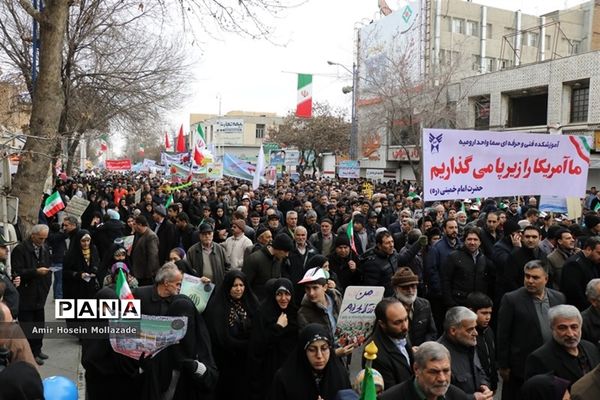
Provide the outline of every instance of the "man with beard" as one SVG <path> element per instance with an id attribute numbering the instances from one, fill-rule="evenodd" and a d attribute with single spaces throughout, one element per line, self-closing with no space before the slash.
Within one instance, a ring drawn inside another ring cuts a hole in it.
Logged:
<path id="1" fill-rule="evenodd" d="M 376 321 L 375 327 L 372 339 L 378 349 L 377 358 L 373 360 L 372 367 L 381 373 L 384 381 L 384 387 L 389 388 L 410 379 L 413 376 L 411 367 L 413 360 L 412 346 L 408 339 L 409 324 L 408 313 L 400 301 L 395 298 L 385 298 L 377 304 L 375 309 Z"/>
<path id="2" fill-rule="evenodd" d="M 473 394 L 475 400 L 492 399 L 494 394 L 489 388 L 489 381 L 482 367 L 478 356 L 475 350 L 477 343 L 477 315 L 466 307 L 458 306 L 450 309 L 446 314 L 444 325 L 445 331 L 438 341 L 448 349 L 451 355 L 451 367 L 454 374 L 452 381 L 454 384 L 468 394 Z"/>
<path id="3" fill-rule="evenodd" d="M 343 293 L 346 287 L 351 286 L 362 285 L 362 273 L 357 267 L 359 261 L 356 253 L 351 250 L 349 240 L 346 235 L 339 235 L 335 240 L 333 253 L 328 256 L 331 271 L 337 275 L 339 282 L 338 289 Z"/>
<path id="4" fill-rule="evenodd" d="M 452 375 L 451 366 L 451 357 L 449 351 L 442 345 L 436 342 L 424 342 L 414 354 L 414 378 L 406 381 L 387 390 L 383 394 L 379 396 L 379 400 L 424 400 L 440 399 L 451 400 L 462 400 L 473 399 L 473 397 L 466 394 L 461 390 L 450 383 Z"/>
<path id="5" fill-rule="evenodd" d="M 580 250 L 575 248 L 575 240 L 571 232 L 568 229 L 562 228 L 555 232 L 556 246 L 552 252 L 547 257 L 550 275 L 551 275 L 554 289 L 560 290 L 560 285 L 563 266 L 568 258 Z"/>
<path id="6" fill-rule="evenodd" d="M 363 273 L 363 284 L 366 286 L 381 286 L 385 287 L 384 297 L 388 297 L 393 295 L 393 290 L 391 284 L 391 278 L 397 268 L 397 254 L 394 248 L 394 241 L 391 234 L 387 231 L 380 231 L 376 237 L 376 246 L 362 255 L 359 267 Z"/>
<path id="7" fill-rule="evenodd" d="M 565 263 L 563 267 L 563 272 L 560 285 L 562 291 L 566 297 L 566 303 L 576 306 L 580 311 L 585 310 L 590 304 L 585 295 L 585 289 L 588 282 L 593 279 L 600 278 L 600 237 L 590 237 L 585 243 L 582 251 L 569 258 Z"/>
<path id="8" fill-rule="evenodd" d="M 541 239 L 541 234 L 539 229 L 531 224 L 523 229 L 522 236 L 522 242 L 521 246 L 517 245 L 512 251 L 508 259 L 507 269 L 503 271 L 507 282 L 511 286 L 509 290 L 515 290 L 522 284 L 524 276 L 523 269 L 524 265 L 533 260 L 540 260 L 546 265 L 547 261 L 545 256 L 539 247 Z"/>
<path id="9" fill-rule="evenodd" d="M 392 285 L 394 288 L 395 296 L 404 306 L 408 313 L 409 338 L 412 345 L 417 346 L 426 341 L 436 340 L 438 336 L 432 313 L 430 304 L 428 300 L 417 296 L 417 287 L 419 282 L 419 278 L 409 267 L 402 267 L 392 276 Z"/>
<path id="10" fill-rule="evenodd" d="M 576 307 L 569 305 L 558 305 L 550 309 L 548 313 L 552 331 L 552 339 L 532 353 L 527 359 L 525 367 L 525 375 L 526 379 L 539 374 L 551 373 L 555 376 L 568 380 L 572 384 L 596 367 L 600 362 L 600 352 L 594 344 L 581 338 L 582 317 Z"/>

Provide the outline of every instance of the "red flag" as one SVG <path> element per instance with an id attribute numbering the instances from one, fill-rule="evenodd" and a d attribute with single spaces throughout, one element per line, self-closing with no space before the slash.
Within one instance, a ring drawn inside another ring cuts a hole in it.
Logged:
<path id="1" fill-rule="evenodd" d="M 198 148 L 197 146 L 194 150 L 194 161 L 198 166 L 202 166 L 203 161 L 205 157 L 204 156 Z"/>
<path id="2" fill-rule="evenodd" d="M 180 128 L 179 133 L 177 139 L 176 148 L 176 152 L 181 153 L 186 151 L 185 141 L 183 133 L 183 123 Z"/>
<path id="3" fill-rule="evenodd" d="M 169 136 L 168 132 L 165 132 L 165 150 L 169 151 L 171 147 L 170 141 L 169 140 Z"/>

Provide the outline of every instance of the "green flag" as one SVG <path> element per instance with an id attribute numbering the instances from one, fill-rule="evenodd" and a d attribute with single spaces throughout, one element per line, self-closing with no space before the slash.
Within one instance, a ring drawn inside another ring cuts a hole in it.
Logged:
<path id="1" fill-rule="evenodd" d="M 173 202 L 173 194 L 171 194 L 167 200 L 166 205 L 165 209 L 166 208 L 168 208 Z"/>
<path id="2" fill-rule="evenodd" d="M 377 400 L 377 393 L 372 371 L 372 367 L 365 367 L 365 373 L 364 378 L 362 384 L 362 390 L 360 400 Z"/>

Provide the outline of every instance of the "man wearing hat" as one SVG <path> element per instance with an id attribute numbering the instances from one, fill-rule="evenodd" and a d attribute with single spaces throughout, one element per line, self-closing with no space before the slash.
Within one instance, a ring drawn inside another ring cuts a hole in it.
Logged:
<path id="1" fill-rule="evenodd" d="M 419 277 L 408 267 L 402 267 L 392 276 L 392 284 L 395 296 L 404 306 L 408 313 L 409 338 L 412 345 L 417 346 L 427 341 L 437 340 L 438 336 L 437 331 L 430 304 L 428 300 L 417 296 L 417 288 L 419 284 Z"/>
<path id="2" fill-rule="evenodd" d="M 338 288 L 343 294 L 346 287 L 351 286 L 357 286 L 362 284 L 362 272 L 357 268 L 359 261 L 359 257 L 355 252 L 351 250 L 349 240 L 346 235 L 340 235 L 335 238 L 333 253 L 328 256 L 328 258 L 330 265 L 330 270 L 337 275 L 339 283 Z"/>
<path id="3" fill-rule="evenodd" d="M 247 249 L 252 247 L 252 242 L 244 233 L 246 225 L 243 219 L 237 219 L 232 221 L 231 231 L 232 235 L 226 239 L 223 245 L 225 249 L 227 261 L 232 268 L 241 269 L 243 264 L 244 256 Z"/>
<path id="4" fill-rule="evenodd" d="M 242 270 L 247 275 L 248 283 L 259 300 L 263 301 L 267 295 L 265 285 L 269 279 L 281 277 L 281 264 L 288 255 L 290 251 L 294 249 L 294 242 L 286 233 L 281 233 L 276 235 L 271 244 L 247 256 L 243 263 Z"/>
<path id="5" fill-rule="evenodd" d="M 213 241 L 214 234 L 212 225 L 206 223 L 202 223 L 199 229 L 199 242 L 191 246 L 187 252 L 186 257 L 195 275 L 201 278 L 205 282 L 212 282 L 219 286 L 223 281 L 224 275 L 229 269 L 229 265 L 227 261 L 225 250 L 221 245 Z"/>
<path id="6" fill-rule="evenodd" d="M 156 224 L 154 231 L 158 237 L 159 241 L 159 261 L 161 265 L 168 261 L 169 253 L 173 248 L 177 247 L 177 228 L 167 217 L 167 211 L 163 205 L 158 205 L 154 207 L 152 216 L 153 220 Z"/>

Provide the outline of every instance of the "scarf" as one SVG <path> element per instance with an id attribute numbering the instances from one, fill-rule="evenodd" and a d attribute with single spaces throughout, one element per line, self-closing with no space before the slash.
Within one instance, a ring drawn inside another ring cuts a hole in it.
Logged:
<path id="1" fill-rule="evenodd" d="M 91 248 L 89 247 L 86 249 L 82 248 L 81 250 L 82 250 L 83 257 L 87 265 L 89 266 L 91 262 Z"/>

